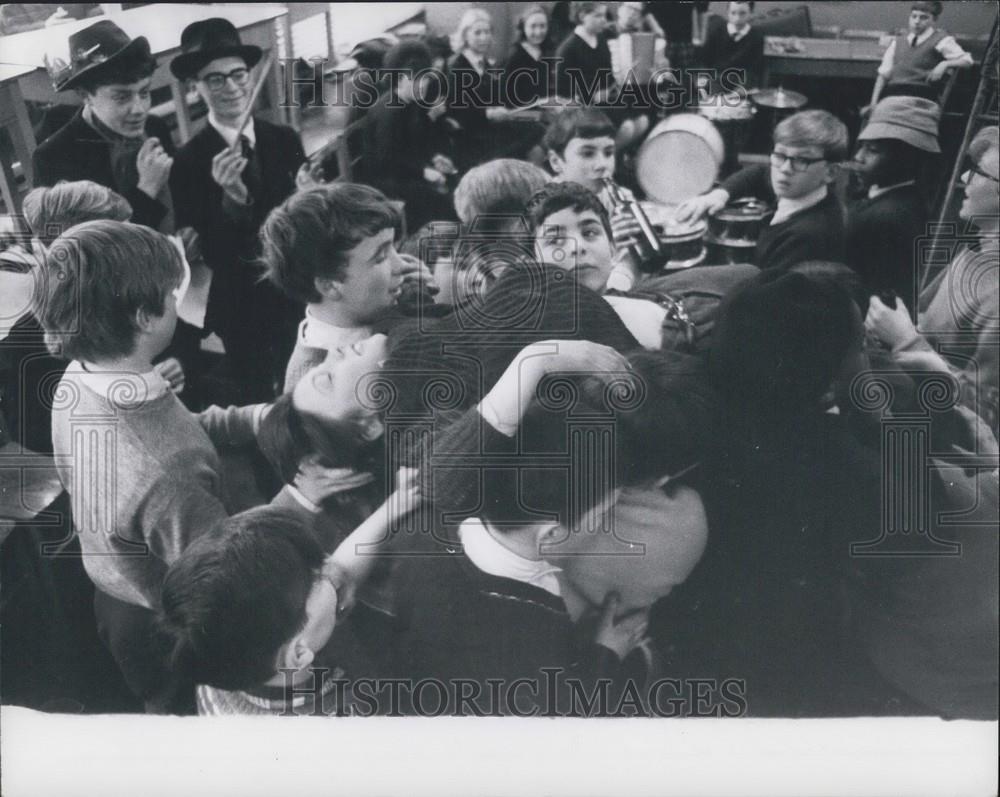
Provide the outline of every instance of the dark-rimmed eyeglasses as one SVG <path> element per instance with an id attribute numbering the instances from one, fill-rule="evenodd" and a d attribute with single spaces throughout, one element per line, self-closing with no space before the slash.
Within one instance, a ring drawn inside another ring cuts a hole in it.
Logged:
<path id="1" fill-rule="evenodd" d="M 992 175 L 984 171 L 975 163 L 967 163 L 966 173 L 979 175 L 995 183 L 1000 183 L 1000 178 Z"/>
<path id="2" fill-rule="evenodd" d="M 230 80 L 237 86 L 243 86 L 248 82 L 250 75 L 250 71 L 245 68 L 237 68 L 227 73 L 215 72 L 205 75 L 199 79 L 212 91 L 220 91 L 225 87 L 228 80 Z"/>
<path id="3" fill-rule="evenodd" d="M 772 151 L 770 157 L 772 164 L 779 168 L 783 166 L 785 163 L 789 163 L 793 172 L 799 173 L 804 172 L 813 164 L 825 161 L 828 159 L 823 157 L 817 158 L 810 158 L 798 156 L 790 156 L 780 152 Z"/>

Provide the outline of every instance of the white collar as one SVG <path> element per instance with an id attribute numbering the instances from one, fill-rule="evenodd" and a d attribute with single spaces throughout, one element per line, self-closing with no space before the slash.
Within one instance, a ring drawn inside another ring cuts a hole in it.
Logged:
<path id="1" fill-rule="evenodd" d="M 465 554 L 478 569 L 489 574 L 507 578 L 538 587 L 557 597 L 561 597 L 561 590 L 556 575 L 561 569 L 544 560 L 529 560 L 507 548 L 493 538 L 482 520 L 475 518 L 468 518 L 459 526 L 459 536 Z"/>
<path id="2" fill-rule="evenodd" d="M 222 137 L 228 146 L 233 146 L 238 136 L 237 131 L 233 128 L 224 125 L 216 119 L 213 112 L 210 110 L 207 118 L 209 123 Z M 247 139 L 251 147 L 256 147 L 255 125 L 255 121 L 252 116 L 242 133 Z"/>
<path id="3" fill-rule="evenodd" d="M 869 187 L 868 194 L 868 199 L 873 199 L 895 189 L 915 185 L 916 180 L 911 180 L 883 187 L 873 185 Z"/>
<path id="4" fill-rule="evenodd" d="M 305 316 L 299 327 L 298 339 L 304 346 L 330 351 L 342 346 L 349 345 L 366 339 L 372 335 L 370 327 L 339 327 L 315 317 L 307 306 Z"/>
<path id="5" fill-rule="evenodd" d="M 812 207 L 825 199 L 828 193 L 828 185 L 824 184 L 808 194 L 798 198 L 779 198 L 775 214 L 770 223 L 772 226 L 786 220 L 792 215 Z"/>
<path id="6" fill-rule="evenodd" d="M 935 27 L 930 27 L 917 37 L 916 44 L 918 46 L 924 43 L 935 31 Z M 909 43 L 913 34 L 907 31 L 906 36 L 907 43 Z"/>
<path id="7" fill-rule="evenodd" d="M 751 27 L 749 24 L 740 29 L 735 28 L 731 23 L 727 23 L 727 30 L 730 36 L 736 41 L 740 40 L 749 32 Z"/>
<path id="8" fill-rule="evenodd" d="M 88 370 L 82 362 L 74 360 L 67 368 L 65 375 L 92 391 L 117 407 L 136 407 L 159 398 L 170 392 L 170 386 L 155 368 L 143 374 L 126 373 L 117 371 L 102 371 Z"/>
<path id="9" fill-rule="evenodd" d="M 579 24 L 574 30 L 575 34 L 589 45 L 592 49 L 596 49 L 598 45 L 598 37 L 589 33 Z"/>

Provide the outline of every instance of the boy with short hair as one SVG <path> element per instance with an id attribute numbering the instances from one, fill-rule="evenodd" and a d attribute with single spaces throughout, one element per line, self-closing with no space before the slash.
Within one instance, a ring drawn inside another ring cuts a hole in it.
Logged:
<path id="1" fill-rule="evenodd" d="M 48 63 L 57 91 L 76 90 L 83 100 L 83 106 L 66 125 L 40 144 L 33 154 L 32 165 L 35 186 L 53 186 L 60 181 L 90 180 L 114 190 L 128 201 L 133 210 L 133 221 L 169 233 L 175 228 L 168 182 L 175 150 L 169 129 L 163 121 L 149 113 L 151 102 L 150 87 L 156 64 L 146 37 L 132 39 L 111 20 L 101 20 L 69 36 L 69 48 L 74 57 L 68 67 L 55 60 Z"/>
<path id="2" fill-rule="evenodd" d="M 709 83 L 709 89 L 712 94 L 721 90 L 719 79 L 721 74 L 727 70 L 741 70 L 744 74 L 743 88 L 750 89 L 760 84 L 764 63 L 764 34 L 750 24 L 755 2 L 729 2 L 725 24 L 719 19 L 718 24 L 710 25 L 700 52 L 700 56 L 704 66 L 716 70 Z"/>
<path id="3" fill-rule="evenodd" d="M 562 113 L 552 122 L 546 132 L 543 143 L 556 182 L 576 182 L 596 194 L 611 220 L 613 239 L 622 256 L 621 270 L 623 277 L 631 270 L 624 260 L 624 254 L 640 231 L 638 224 L 628 213 L 616 207 L 606 180 L 613 180 L 616 166 L 616 146 L 614 125 L 607 115 L 595 109 L 583 108 Z M 628 201 L 634 199 L 631 190 L 619 184 L 619 189 Z"/>
<path id="4" fill-rule="evenodd" d="M 242 43 L 235 25 L 223 18 L 213 18 L 192 23 L 181 33 L 181 53 L 170 61 L 171 73 L 189 89 L 195 89 L 208 108 L 207 125 L 180 148 L 169 182 L 180 224 L 194 228 L 199 234 L 206 263 L 213 269 L 205 324 L 222 339 L 233 377 L 241 391 L 241 402 L 268 400 L 276 396 L 290 351 L 291 334 L 302 310 L 268 285 L 260 283 L 256 261 L 260 253 L 258 232 L 269 211 L 294 192 L 298 170 L 306 158 L 298 135 L 294 129 L 252 115 L 240 130 L 252 91 L 252 71 L 264 54 L 258 46 Z"/>
<path id="5" fill-rule="evenodd" d="M 285 373 L 284 392 L 290 391 L 305 372 L 325 359 L 329 351 L 360 342 L 372 335 L 372 324 L 391 310 L 400 289 L 404 267 L 394 246 L 402 224 L 398 211 L 380 191 L 368 186 L 338 182 L 295 194 L 269 215 L 261 231 L 263 258 L 270 282 L 292 300 L 307 305 Z"/>
<path id="6" fill-rule="evenodd" d="M 806 260 L 843 261 L 845 244 L 845 215 L 843 206 L 831 189 L 839 164 L 847 156 L 848 134 L 846 126 L 828 111 L 809 110 L 797 113 L 784 120 L 775 128 L 773 149 L 769 166 L 757 165 L 746 167 L 725 180 L 720 187 L 679 205 L 677 216 L 682 223 L 720 210 L 733 198 L 751 196 L 777 204 L 775 212 L 758 238 L 754 258 L 755 265 L 762 269 L 787 269 Z"/>
<path id="7" fill-rule="evenodd" d="M 80 538 L 85 568 L 97 587 L 95 605 L 99 630 L 134 693 L 146 701 L 149 711 L 179 707 L 152 630 L 152 618 L 164 572 L 187 545 L 229 514 L 225 505 L 224 477 L 216 447 L 252 444 L 264 405 L 224 409 L 212 407 L 195 417 L 184 408 L 151 362 L 171 341 L 187 279 L 179 252 L 170 240 L 144 226 L 114 221 L 91 221 L 74 227 L 51 245 L 39 285 L 38 312 L 50 349 L 71 361 L 55 393 L 52 420 L 53 451 L 59 477 L 71 497 L 74 527 Z M 288 488 L 274 500 L 300 510 L 323 499 L 318 491 L 302 484 L 302 501 Z"/>
<path id="8" fill-rule="evenodd" d="M 918 0 L 911 5 L 907 31 L 894 37 L 884 53 L 870 101 L 873 108 L 884 95 L 913 95 L 937 101 L 940 83 L 950 69 L 967 69 L 973 65 L 972 57 L 957 42 L 953 36 L 935 27 L 942 10 L 942 2 Z"/>
<path id="9" fill-rule="evenodd" d="M 378 560 L 373 547 L 386 540 L 391 529 L 416 501 L 416 489 L 408 481 L 327 557 L 312 529 L 293 512 L 276 507 L 258 507 L 219 522 L 213 534 L 200 538 L 172 565 L 163 582 L 160 626 L 171 641 L 173 667 L 196 682 L 198 714 L 319 715 L 349 711 L 349 703 L 339 702 L 346 693 L 346 674 L 361 667 L 369 677 L 374 663 L 354 632 L 364 632 L 345 616 L 354 603 L 353 594 Z M 342 689 L 330 695 L 339 680 Z"/>

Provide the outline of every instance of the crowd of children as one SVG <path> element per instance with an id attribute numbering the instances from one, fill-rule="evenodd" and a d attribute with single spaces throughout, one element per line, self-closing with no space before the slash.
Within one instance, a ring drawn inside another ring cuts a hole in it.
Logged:
<path id="1" fill-rule="evenodd" d="M 918 259 L 915 248 L 929 216 L 924 184 L 938 145 L 939 106 L 900 91 L 874 105 L 851 163 L 865 195 L 846 207 L 837 184 L 851 145 L 845 124 L 824 110 L 799 111 L 776 126 L 769 165 L 747 167 L 678 209 L 680 219 L 700 219 L 747 195 L 773 204 L 750 263 L 647 275 L 628 252 L 640 226 L 607 195 L 623 142 L 643 128 L 592 106 L 563 110 L 543 131 L 512 118 L 514 103 L 487 96 L 490 15 L 473 8 L 458 26 L 447 102 L 427 108 L 432 52 L 421 42 L 390 47 L 383 63 L 397 73 L 366 116 L 366 162 L 354 182 L 303 179 L 305 156 L 295 131 L 254 116 L 240 129 L 260 53 L 223 18 L 190 24 L 169 69 L 197 91 L 209 109 L 206 127 L 178 150 L 149 113 L 150 47 L 105 20 L 72 35 L 75 60 L 59 86 L 80 90 L 84 109 L 34 153 L 38 187 L 25 201 L 26 230 L 4 256 L 4 268 L 32 275 L 29 308 L 4 341 L 14 381 L 13 439 L 53 455 L 94 599 L 96 627 L 133 696 L 150 712 L 233 714 L 695 715 L 811 716 L 936 714 L 952 718 L 997 717 L 997 253 L 1000 138 L 986 126 L 973 140 L 960 215 L 979 236 L 934 271 Z M 558 51 L 562 82 L 568 65 L 599 82 L 608 77 L 605 3 L 572 3 L 575 28 Z M 885 468 L 910 456 L 885 429 L 916 417 L 929 418 L 923 475 L 912 491 L 934 511 L 916 511 L 891 487 L 913 476 Z M 551 53 L 546 10 L 536 5 L 521 14 L 513 64 L 527 75 Z M 711 46 L 739 54 L 752 33 L 743 20 Z M 640 4 L 623 4 L 622 30 L 659 26 Z M 212 331 L 225 347 L 220 366 L 199 344 Z M 916 40 L 957 66 L 937 33 Z M 208 303 L 201 319 L 188 311 L 199 289 Z M 710 683 L 696 698 L 677 685 Z M 454 103 L 456 87 L 477 102 Z"/>

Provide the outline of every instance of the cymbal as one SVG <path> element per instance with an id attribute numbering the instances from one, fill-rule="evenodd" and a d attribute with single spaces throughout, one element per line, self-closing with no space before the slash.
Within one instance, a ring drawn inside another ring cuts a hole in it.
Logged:
<path id="1" fill-rule="evenodd" d="M 808 98 L 800 93 L 780 88 L 760 90 L 751 94 L 752 100 L 759 105 L 776 109 L 797 109 L 807 104 Z"/>

